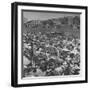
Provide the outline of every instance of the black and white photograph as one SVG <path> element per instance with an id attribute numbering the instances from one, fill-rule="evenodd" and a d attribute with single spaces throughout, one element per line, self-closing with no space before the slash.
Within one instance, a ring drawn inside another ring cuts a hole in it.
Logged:
<path id="1" fill-rule="evenodd" d="M 46 77 L 53 76 L 58 76 L 75 75 L 79 75 L 80 73 L 80 35 L 80 14 L 78 13 L 67 13 L 63 12 L 59 13 L 50 12 L 30 11 L 22 11 L 22 45 L 22 58 L 23 62 L 22 73 L 22 77 L 35 77 L 48 76 Z"/>
<path id="2" fill-rule="evenodd" d="M 81 6 L 75 6 L 61 5 L 45 4 L 25 3 L 13 3 L 12 6 L 12 20 L 13 24 L 12 27 L 13 33 L 12 37 L 13 41 L 12 48 L 13 48 L 12 69 L 12 86 L 18 87 L 19 86 L 27 86 L 48 85 L 60 84 L 79 83 L 83 83 L 87 82 L 87 7 Z"/>

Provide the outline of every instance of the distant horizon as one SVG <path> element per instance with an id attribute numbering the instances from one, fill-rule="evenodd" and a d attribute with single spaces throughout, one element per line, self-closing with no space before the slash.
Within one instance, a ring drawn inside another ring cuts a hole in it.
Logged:
<path id="1" fill-rule="evenodd" d="M 52 19 L 57 18 L 58 18 L 70 16 L 74 17 L 75 16 L 80 16 L 80 14 L 68 13 L 61 13 L 47 12 L 41 12 L 37 11 L 39 12 L 27 11 L 23 11 L 23 16 L 24 22 L 35 20 L 46 20 L 54 18 Z"/>

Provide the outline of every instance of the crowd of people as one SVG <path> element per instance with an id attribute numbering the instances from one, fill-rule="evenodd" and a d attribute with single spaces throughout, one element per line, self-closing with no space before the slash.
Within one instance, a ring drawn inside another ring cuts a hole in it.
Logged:
<path id="1" fill-rule="evenodd" d="M 79 75 L 80 73 L 80 39 L 75 37 L 71 35 L 64 35 L 66 34 L 51 32 L 53 33 L 44 33 L 38 32 L 40 33 L 29 33 L 25 34 L 24 32 L 23 37 L 23 76 L 26 77 L 31 76 L 35 77 L 42 76 L 54 76 L 71 75 Z"/>

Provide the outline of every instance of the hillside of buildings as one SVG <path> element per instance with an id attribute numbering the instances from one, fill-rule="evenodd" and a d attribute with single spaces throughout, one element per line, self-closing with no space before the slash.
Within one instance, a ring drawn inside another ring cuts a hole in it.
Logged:
<path id="1" fill-rule="evenodd" d="M 76 17 L 72 17 L 54 18 L 46 20 L 35 20 L 29 21 L 25 23 L 24 22 L 23 29 L 23 49 L 23 70 L 22 70 L 23 72 L 22 76 L 25 77 L 30 77 L 53 76 L 57 76 L 74 75 L 79 75 L 80 73 L 80 38 L 80 17 L 74 16 Z"/>
<path id="2" fill-rule="evenodd" d="M 46 20 L 32 20 L 27 22 L 23 24 L 23 32 L 25 33 L 30 32 L 35 33 L 39 33 L 40 32 L 45 34 L 46 33 L 64 33 L 66 35 L 72 35 L 79 38 L 80 36 L 80 17 L 78 16 L 72 17 L 74 16 L 69 16 L 65 17 L 59 18 L 54 18 Z"/>

